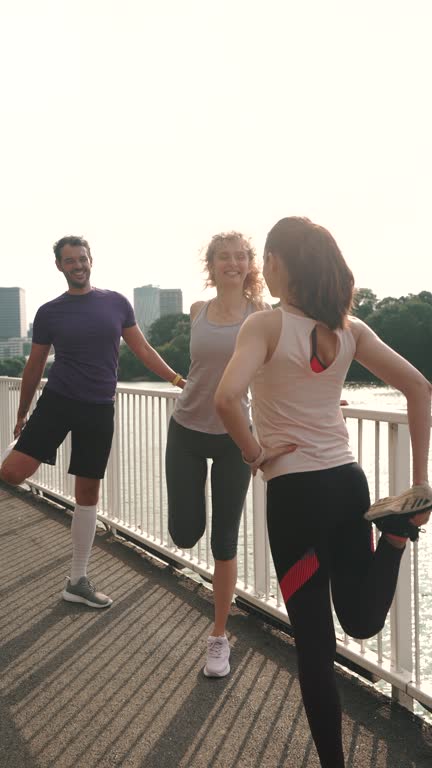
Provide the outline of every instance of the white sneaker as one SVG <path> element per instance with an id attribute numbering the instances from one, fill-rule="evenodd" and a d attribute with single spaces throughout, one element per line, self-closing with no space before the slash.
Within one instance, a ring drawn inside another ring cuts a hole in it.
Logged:
<path id="1" fill-rule="evenodd" d="M 366 520 L 373 522 L 381 532 L 409 539 L 414 542 L 419 538 L 419 527 L 411 522 L 411 518 L 416 514 L 429 511 L 432 507 L 432 489 L 426 482 L 419 485 L 415 485 L 397 496 L 380 499 L 371 506 L 364 516 Z"/>
<path id="2" fill-rule="evenodd" d="M 230 671 L 229 656 L 230 658 L 230 648 L 228 640 L 226 636 L 221 637 L 221 636 L 216 637 L 210 636 L 207 642 L 207 662 L 203 671 L 205 676 L 210 677 L 222 677 L 227 675 Z"/>
<path id="3" fill-rule="evenodd" d="M 0 467 L 6 459 L 10 454 L 15 447 L 15 446 L 17 442 L 18 438 L 17 438 L 7 446 L 7 447 L 2 454 L 0 458 Z"/>
<path id="4" fill-rule="evenodd" d="M 414 515 L 422 512 L 429 511 L 432 507 L 432 488 L 426 483 L 418 485 L 414 485 L 397 496 L 383 498 L 375 502 L 366 513 L 364 516 L 366 520 L 372 521 L 388 515 Z"/>

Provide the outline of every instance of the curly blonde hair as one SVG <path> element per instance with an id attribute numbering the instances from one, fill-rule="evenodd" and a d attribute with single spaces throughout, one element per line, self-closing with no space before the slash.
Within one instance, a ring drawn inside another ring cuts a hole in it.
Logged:
<path id="1" fill-rule="evenodd" d="M 216 234 L 211 239 L 202 258 L 206 275 L 205 282 L 205 288 L 210 287 L 215 287 L 215 283 L 213 278 L 211 269 L 215 255 L 219 247 L 227 241 L 240 240 L 243 244 L 249 260 L 250 271 L 246 277 L 243 288 L 243 294 L 248 300 L 253 302 L 259 306 L 263 303 L 262 299 L 262 295 L 264 287 L 263 278 L 257 263 L 257 257 L 256 252 L 251 243 L 250 238 L 239 232 L 235 231 L 229 231 Z"/>

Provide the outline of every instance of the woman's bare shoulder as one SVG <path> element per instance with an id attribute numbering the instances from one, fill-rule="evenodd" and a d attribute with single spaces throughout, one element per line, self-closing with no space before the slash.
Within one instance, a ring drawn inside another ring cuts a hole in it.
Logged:
<path id="1" fill-rule="evenodd" d="M 347 319 L 347 323 L 346 327 L 350 330 L 356 342 L 357 343 L 361 335 L 368 326 L 361 320 L 353 315 L 349 315 Z"/>
<path id="2" fill-rule="evenodd" d="M 272 309 L 271 305 L 261 299 L 255 299 L 251 302 L 254 312 L 269 310 L 273 310 Z"/>
<path id="3" fill-rule="evenodd" d="M 194 319 L 198 314 L 206 303 L 205 301 L 201 300 L 202 301 L 197 301 L 191 304 L 190 309 L 190 318 L 192 322 Z"/>
<path id="4" fill-rule="evenodd" d="M 272 308 L 255 312 L 249 315 L 243 326 L 247 326 L 249 332 L 263 334 L 266 336 L 275 332 L 280 332 L 281 322 L 281 316 L 279 312 L 275 312 Z"/>

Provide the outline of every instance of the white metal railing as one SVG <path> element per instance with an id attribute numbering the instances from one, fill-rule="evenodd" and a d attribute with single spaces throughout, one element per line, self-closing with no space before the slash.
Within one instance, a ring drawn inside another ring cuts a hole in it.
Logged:
<path id="1" fill-rule="evenodd" d="M 208 524 L 205 537 L 191 550 L 185 552 L 174 545 L 168 533 L 164 461 L 167 427 L 176 397 L 175 391 L 140 389 L 132 386 L 118 386 L 116 400 L 116 428 L 106 477 L 102 485 L 97 517 L 115 531 L 126 533 L 141 544 L 209 579 L 213 566 Z M 357 641 L 347 636 L 337 624 L 339 653 L 392 686 L 392 696 L 411 709 L 415 700 L 430 708 L 432 704 L 432 654 L 428 639 L 432 634 L 432 604 L 429 591 L 429 606 L 423 606 L 420 594 L 426 585 L 428 564 L 432 564 L 432 537 L 429 532 L 422 539 L 421 546 L 411 544 L 403 556 L 397 592 L 386 626 L 381 634 L 367 641 Z M 344 412 L 355 452 L 368 477 L 372 498 L 398 492 L 410 483 L 410 445 L 406 414 L 345 407 Z M 260 477 L 255 477 L 247 497 L 239 537 L 239 575 L 235 594 L 257 608 L 288 624 L 285 607 L 278 587 L 268 544 L 265 521 L 265 486 Z M 70 446 L 68 438 L 59 450 L 56 468 L 43 464 L 30 481 L 30 486 L 69 504 L 74 500 L 73 478 L 67 473 Z M 0 450 L 10 442 L 16 418 L 21 380 L 17 378 L 0 377 Z M 207 515 L 212 514 L 208 493 Z"/>

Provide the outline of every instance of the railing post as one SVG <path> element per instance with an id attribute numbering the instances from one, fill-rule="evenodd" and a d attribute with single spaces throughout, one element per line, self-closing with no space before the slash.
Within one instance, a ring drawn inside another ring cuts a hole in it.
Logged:
<path id="1" fill-rule="evenodd" d="M 1 455 L 13 438 L 11 436 L 8 442 L 8 437 L 11 435 L 9 422 L 8 391 L 8 380 L 4 377 L 0 377 L 0 453 Z"/>
<path id="2" fill-rule="evenodd" d="M 120 449 L 121 429 L 120 425 L 119 404 L 119 396 L 117 392 L 116 397 L 114 421 L 114 432 L 111 452 L 107 472 L 107 514 L 114 519 L 121 519 L 121 503 L 120 486 L 121 480 Z M 113 533 L 115 533 L 115 525 L 112 526 Z"/>
<path id="3" fill-rule="evenodd" d="M 13 439 L 13 430 L 15 426 L 18 407 L 18 401 L 20 385 L 20 379 L 9 377 L 0 377 L 0 389 L 1 403 L 0 412 L 1 416 L 0 421 L 0 453 L 4 453 L 3 452 Z"/>
<path id="4" fill-rule="evenodd" d="M 409 541 L 400 566 L 398 585 L 391 610 L 391 659 L 397 670 L 403 670 L 412 676 L 413 666 L 412 590 L 411 545 Z M 389 423 L 389 495 L 396 495 L 410 486 L 410 438 L 408 425 Z M 392 697 L 409 709 L 413 709 L 413 699 L 398 688 L 392 685 Z"/>
<path id="5" fill-rule="evenodd" d="M 267 561 L 266 552 L 266 510 L 265 485 L 261 477 L 258 473 L 252 480 L 253 486 L 253 547 L 254 569 L 254 583 L 255 595 L 258 597 L 264 597 L 266 593 L 266 565 Z"/>

